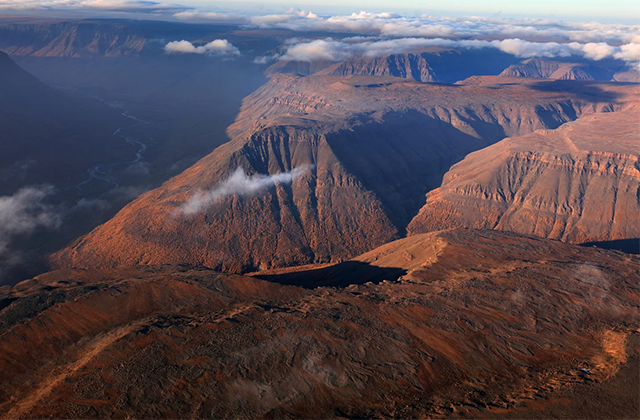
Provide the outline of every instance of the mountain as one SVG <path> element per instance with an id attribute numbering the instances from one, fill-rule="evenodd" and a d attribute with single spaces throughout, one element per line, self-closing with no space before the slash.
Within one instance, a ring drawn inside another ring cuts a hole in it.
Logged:
<path id="1" fill-rule="evenodd" d="M 638 398 L 635 386 L 621 387 L 619 382 L 638 370 L 638 256 L 493 231 L 455 230 L 408 237 L 334 266 L 269 276 L 272 282 L 185 266 L 124 267 L 113 270 L 64 270 L 45 274 L 12 287 L 0 288 L 0 396 L 0 416 L 8 418 L 167 417 L 175 418 L 288 417 L 320 418 L 517 417 L 555 417 L 568 407 L 582 416 L 628 418 L 637 414 Z M 605 395 L 616 395 L 605 404 L 598 404 Z"/>
<path id="2" fill-rule="evenodd" d="M 353 75 L 376 76 L 389 76 L 410 79 L 423 82 L 430 82 L 453 83 L 467 78 L 473 75 L 496 75 L 506 66 L 513 63 L 517 60 L 511 55 L 495 50 L 459 50 L 436 47 L 413 52 L 396 54 L 389 54 L 378 57 L 372 57 L 360 56 L 337 63 L 326 61 L 303 62 L 299 61 L 279 61 L 266 70 L 267 75 L 290 73 L 305 76 L 312 74 L 348 76 Z"/>
<path id="3" fill-rule="evenodd" d="M 116 56 L 129 55 L 138 55 L 145 47 L 148 41 L 140 30 L 127 24 L 114 24 L 110 22 L 49 22 L 45 21 L 41 23 L 5 23 L 0 26 L 0 49 L 12 55 L 21 56 L 50 57 Z"/>
<path id="4" fill-rule="evenodd" d="M 592 80 L 611 81 L 613 77 L 614 72 L 605 68 L 591 64 L 579 63 L 569 63 L 552 60 L 548 60 L 537 58 L 532 58 L 510 66 L 501 73 L 500 76 L 512 77 L 545 78 L 560 80 Z"/>
<path id="5" fill-rule="evenodd" d="M 469 155 L 446 174 L 441 187 L 429 193 L 425 205 L 407 227 L 412 234 L 454 227 L 493 228 L 577 243 L 640 239 L 640 212 L 638 134 L 640 130 L 640 123 L 637 118 L 640 104 L 636 101 L 623 111 L 583 116 L 554 130 L 538 130 L 525 136 L 508 138 L 492 146 Z"/>
<path id="6" fill-rule="evenodd" d="M 177 22 L 169 22 L 157 20 L 109 19 L 35 19 L 4 16 L 0 21 L 0 49 L 12 56 L 46 59 L 59 58 L 87 59 L 110 58 L 156 57 L 164 54 L 164 47 L 168 41 L 187 40 L 197 43 L 204 43 L 219 39 L 227 39 L 235 45 L 259 55 L 281 44 L 275 38 L 283 35 L 274 31 L 253 31 L 244 29 L 230 22 L 226 24 L 204 24 Z"/>
<path id="7" fill-rule="evenodd" d="M 57 267 L 111 267 L 121 265 L 152 264 L 184 262 L 230 272 L 244 272 L 303 264 L 339 261 L 369 250 L 398 237 L 424 203 L 424 194 L 440 185 L 443 173 L 463 156 L 509 136 L 521 135 L 543 128 L 554 128 L 581 115 L 622 109 L 636 90 L 622 85 L 560 83 L 498 78 L 483 79 L 485 84 L 433 85 L 386 77 L 344 76 L 319 76 L 297 77 L 279 75 L 246 99 L 237 121 L 227 130 L 231 139 L 187 170 L 126 206 L 111 220 L 51 257 Z M 228 179 L 239 167 L 249 174 L 276 175 L 306 166 L 307 170 L 290 183 L 278 183 L 249 196 L 234 194 L 239 178 Z M 213 190 L 219 196 L 214 203 L 183 214 L 198 192 Z"/>

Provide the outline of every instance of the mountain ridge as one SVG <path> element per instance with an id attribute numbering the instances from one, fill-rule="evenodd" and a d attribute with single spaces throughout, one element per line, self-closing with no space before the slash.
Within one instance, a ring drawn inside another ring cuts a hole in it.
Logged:
<path id="1" fill-rule="evenodd" d="M 246 272 L 286 266 L 342 260 L 374 248 L 397 237 L 424 203 L 424 193 L 439 186 L 439 176 L 453 163 L 472 150 L 478 150 L 507 136 L 527 133 L 539 128 L 554 128 L 583 114 L 621 109 L 629 89 L 614 84 L 584 85 L 538 83 L 512 84 L 510 79 L 494 78 L 484 85 L 430 85 L 393 78 L 354 76 L 324 76 L 294 77 L 284 75 L 276 77 L 245 100 L 241 113 L 227 131 L 232 140 L 159 188 L 145 194 L 125 208 L 113 219 L 51 258 L 57 267 L 107 267 L 125 264 L 156 264 L 162 262 L 186 262 L 232 272 Z M 213 189 L 241 167 L 250 174 L 279 174 L 308 163 L 315 167 L 289 184 L 275 185 L 256 197 L 243 198 L 233 195 L 221 199 L 217 205 L 187 219 L 175 218 L 175 211 L 197 191 Z M 514 105 L 511 99 L 515 95 L 527 99 Z M 567 98 L 567 88 L 575 89 L 573 99 Z"/>

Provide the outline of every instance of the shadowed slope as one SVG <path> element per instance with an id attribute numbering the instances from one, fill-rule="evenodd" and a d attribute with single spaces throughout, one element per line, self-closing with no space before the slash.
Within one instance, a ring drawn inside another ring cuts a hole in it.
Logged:
<path id="1" fill-rule="evenodd" d="M 488 148 L 471 154 L 453 167 L 445 177 L 442 186 L 427 195 L 427 203 L 409 225 L 408 230 L 413 234 L 453 227 L 491 228 L 557 239 L 577 243 L 611 241 L 640 238 L 640 218 L 638 144 L 640 137 L 639 107 L 634 105 L 621 112 L 584 116 L 555 130 L 543 130 L 521 137 L 508 138 Z"/>
<path id="2" fill-rule="evenodd" d="M 58 266 L 93 267 L 184 262 L 234 272 L 245 272 L 279 267 L 344 260 L 396 238 L 424 202 L 424 194 L 437 186 L 446 169 L 465 155 L 508 136 L 525 134 L 540 128 L 554 128 L 583 114 L 621 109 L 628 100 L 629 87 L 610 84 L 572 85 L 535 83 L 495 77 L 482 84 L 430 85 L 388 77 L 348 76 L 312 76 L 301 78 L 279 75 L 246 99 L 241 113 L 228 131 L 232 141 L 222 146 L 178 176 L 126 206 L 116 217 L 52 258 Z M 310 163 L 314 167 L 288 184 L 280 183 L 248 198 L 230 194 L 192 217 L 181 217 L 179 209 L 199 191 L 215 188 L 240 167 L 251 174 L 279 174 Z"/>

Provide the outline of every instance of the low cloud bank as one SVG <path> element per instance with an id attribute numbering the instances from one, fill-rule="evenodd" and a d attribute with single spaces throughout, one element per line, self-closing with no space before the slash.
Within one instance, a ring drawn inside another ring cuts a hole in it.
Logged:
<path id="1" fill-rule="evenodd" d="M 231 19 L 245 23 L 246 27 L 269 29 L 286 29 L 294 31 L 324 31 L 364 35 L 345 42 L 328 39 L 297 43 L 289 46 L 282 59 L 306 61 L 322 60 L 341 61 L 359 54 L 370 57 L 405 52 L 428 46 L 441 46 L 459 48 L 495 48 L 522 58 L 537 57 L 561 57 L 578 56 L 594 60 L 609 58 L 619 59 L 640 69 L 640 25 L 605 24 L 596 22 L 567 22 L 548 19 L 517 19 L 497 17 L 449 17 L 425 15 L 412 18 L 391 13 L 370 13 L 363 11 L 349 15 L 320 16 L 310 11 L 291 9 L 283 13 L 261 16 L 243 16 L 211 12 L 189 11 L 173 15 L 180 19 L 187 19 L 219 21 Z M 353 42 L 356 38 L 361 38 L 359 42 Z"/>
<path id="2" fill-rule="evenodd" d="M 302 165 L 288 172 L 271 175 L 267 175 L 259 174 L 252 176 L 247 175 L 242 168 L 238 168 L 227 180 L 222 182 L 212 189 L 208 191 L 202 191 L 197 193 L 180 208 L 179 212 L 186 216 L 191 216 L 196 214 L 211 207 L 219 200 L 225 197 L 234 195 L 243 196 L 250 196 L 258 193 L 276 184 L 286 184 L 291 182 L 305 173 L 313 167 L 312 165 Z"/>
<path id="3" fill-rule="evenodd" d="M 640 43 L 640 25 L 605 24 L 596 22 L 566 22 L 557 20 L 532 18 L 526 19 L 475 16 L 465 17 L 454 17 L 423 15 L 415 17 L 409 17 L 391 13 L 370 13 L 363 11 L 349 15 L 320 16 L 312 12 L 295 9 L 290 9 L 284 13 L 261 16 L 245 16 L 212 12 L 192 11 L 173 15 L 178 18 L 205 21 L 243 20 L 246 25 L 266 29 L 287 29 L 295 31 L 324 31 L 344 33 L 353 33 L 391 38 L 422 37 L 457 38 L 486 37 L 544 39 L 556 41 L 574 41 L 584 43 L 593 42 Z"/>
<path id="4" fill-rule="evenodd" d="M 197 54 L 220 55 L 240 55 L 239 49 L 225 39 L 217 39 L 201 46 L 196 46 L 192 43 L 185 40 L 168 42 L 164 48 L 165 52 L 171 54 Z"/>
<path id="5" fill-rule="evenodd" d="M 8 252 L 10 242 L 16 237 L 22 235 L 29 235 L 39 228 L 57 228 L 61 223 L 61 218 L 58 212 L 56 212 L 53 206 L 45 203 L 45 199 L 54 193 L 54 189 L 50 186 L 43 187 L 27 187 L 21 189 L 13 195 L 0 197 L 0 256 Z"/>
<path id="6" fill-rule="evenodd" d="M 486 48 L 494 48 L 521 58 L 528 58 L 535 57 L 548 58 L 578 56 L 593 60 L 601 60 L 607 58 L 614 58 L 622 60 L 631 65 L 637 65 L 640 60 L 640 44 L 627 44 L 619 47 L 615 47 L 604 43 L 580 43 L 532 42 L 519 39 L 510 39 L 489 41 L 479 40 L 466 40 L 458 41 L 439 38 L 428 39 L 422 38 L 404 38 L 398 39 L 362 41 L 356 38 L 354 43 L 347 39 L 340 41 L 328 38 L 323 40 L 317 40 L 289 45 L 285 54 L 279 59 L 289 61 L 317 61 L 321 60 L 339 62 L 358 56 L 373 58 L 395 53 L 404 53 L 432 46 L 473 49 Z"/>

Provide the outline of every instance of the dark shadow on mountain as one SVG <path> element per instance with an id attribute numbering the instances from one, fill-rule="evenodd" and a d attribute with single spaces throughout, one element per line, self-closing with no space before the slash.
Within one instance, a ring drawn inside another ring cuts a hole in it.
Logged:
<path id="1" fill-rule="evenodd" d="M 526 85 L 530 88 L 534 90 L 546 92 L 570 93 L 572 98 L 593 102 L 609 102 L 616 103 L 623 95 L 617 92 L 605 90 L 601 87 L 607 84 L 618 86 L 637 86 L 637 83 L 615 82 L 589 81 L 565 80 L 554 80 L 552 81 L 543 81 Z"/>
<path id="2" fill-rule="evenodd" d="M 582 244 L 582 246 L 592 246 L 604 249 L 611 250 L 616 250 L 631 254 L 640 254 L 640 238 L 633 238 L 631 239 L 625 239 L 608 241 L 592 242 Z"/>
<path id="3" fill-rule="evenodd" d="M 363 284 L 368 282 L 379 283 L 385 280 L 394 281 L 408 272 L 404 269 L 392 267 L 381 267 L 373 266 L 367 263 L 356 261 L 348 261 L 322 268 L 280 274 L 260 275 L 254 276 L 260 279 L 285 285 L 293 285 L 306 288 L 327 287 L 344 287 L 354 284 Z"/>
<path id="4" fill-rule="evenodd" d="M 368 190 L 373 191 L 384 205 L 387 215 L 397 228 L 401 235 L 405 234 L 406 226 L 425 203 L 425 194 L 441 185 L 444 174 L 456 163 L 462 160 L 467 154 L 484 148 L 505 138 L 506 134 L 500 125 L 483 121 L 478 117 L 474 118 L 473 111 L 469 111 L 469 117 L 459 116 L 482 137 L 478 138 L 461 131 L 449 123 L 414 110 L 404 112 L 390 112 L 384 115 L 382 122 L 369 120 L 364 116 L 353 122 L 351 129 L 327 135 L 327 140 L 333 151 L 349 172 L 356 176 Z"/>

